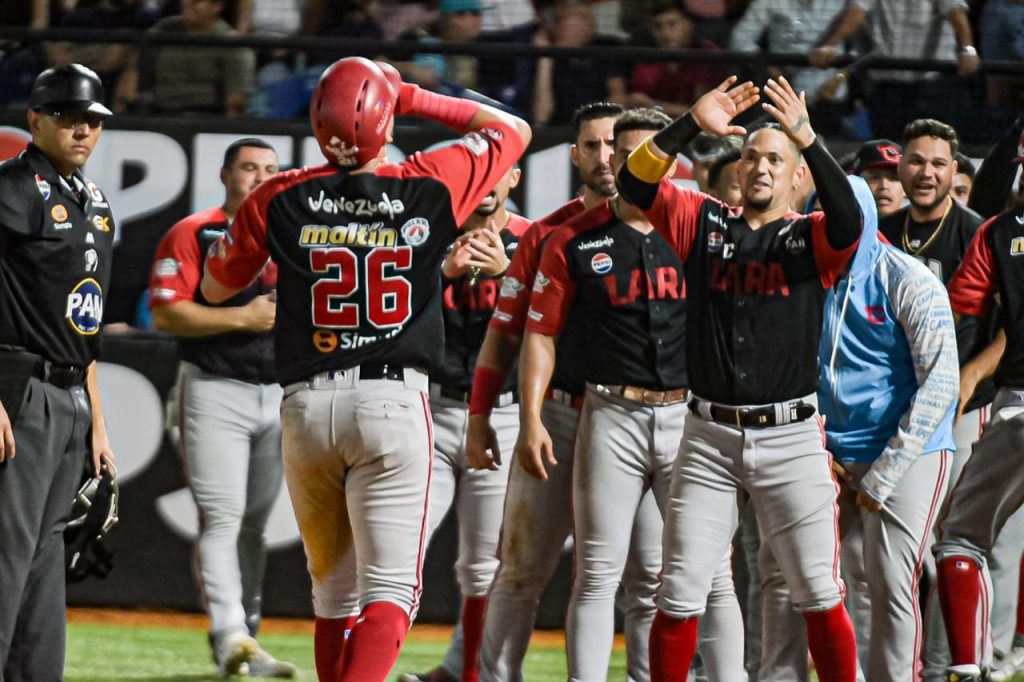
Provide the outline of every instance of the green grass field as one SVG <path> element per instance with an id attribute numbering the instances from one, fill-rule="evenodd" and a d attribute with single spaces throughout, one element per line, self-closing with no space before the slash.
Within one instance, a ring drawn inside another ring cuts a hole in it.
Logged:
<path id="1" fill-rule="evenodd" d="M 71 623 L 68 627 L 68 645 L 65 673 L 67 682 L 110 682 L 116 680 L 146 680 L 156 682 L 195 682 L 219 680 L 211 659 L 205 631 L 160 627 L 132 627 L 102 624 Z M 263 646 L 277 657 L 295 663 L 300 669 L 299 680 L 315 681 L 311 635 L 266 634 L 259 637 Z M 429 670 L 440 662 L 446 645 L 435 636 L 421 637 L 413 628 L 394 673 Z M 561 647 L 532 645 L 526 660 L 524 677 L 532 682 L 560 682 L 566 679 L 565 655 Z M 615 651 L 607 679 L 620 680 L 625 678 L 624 653 Z"/>

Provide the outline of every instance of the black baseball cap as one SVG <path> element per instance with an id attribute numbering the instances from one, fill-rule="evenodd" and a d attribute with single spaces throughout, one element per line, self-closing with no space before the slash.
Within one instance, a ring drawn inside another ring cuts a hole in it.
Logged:
<path id="1" fill-rule="evenodd" d="M 893 168 L 897 167 L 902 157 L 902 151 L 899 144 L 887 139 L 876 139 L 864 143 L 857 152 L 852 171 L 853 175 L 859 174 L 866 170 L 876 168 Z"/>
<path id="2" fill-rule="evenodd" d="M 70 64 L 48 69 L 39 74 L 34 81 L 30 96 L 30 106 L 34 109 L 49 109 L 57 111 L 81 111 L 110 117 L 113 113 L 103 104 L 104 90 L 101 80 L 93 70 L 79 64 Z"/>

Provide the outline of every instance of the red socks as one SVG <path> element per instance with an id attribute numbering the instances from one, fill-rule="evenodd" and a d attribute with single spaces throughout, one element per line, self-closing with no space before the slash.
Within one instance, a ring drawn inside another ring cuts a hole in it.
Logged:
<path id="1" fill-rule="evenodd" d="M 386 680 L 399 655 L 401 646 L 407 634 L 410 623 L 408 615 L 403 608 L 389 602 L 374 602 L 365 607 L 349 637 L 343 653 L 342 663 L 338 682 L 382 682 Z"/>
<path id="2" fill-rule="evenodd" d="M 970 664 L 977 663 L 976 619 L 980 594 L 980 568 L 972 559 L 965 556 L 952 555 L 940 560 L 937 565 L 939 597 L 953 665 Z"/>
<path id="3" fill-rule="evenodd" d="M 316 670 L 318 679 L 326 682 L 330 682 L 336 679 L 339 671 L 346 640 L 346 631 L 351 629 L 355 625 L 356 615 L 351 617 L 330 619 L 317 617 L 315 621 L 314 648 Z"/>
<path id="4" fill-rule="evenodd" d="M 463 636 L 464 640 L 463 653 L 463 666 L 461 682 L 479 682 L 479 654 L 481 646 L 485 615 L 487 603 L 487 596 L 481 597 L 466 597 L 463 604 L 462 615 Z"/>
<path id="5" fill-rule="evenodd" d="M 650 669 L 652 682 L 685 682 L 697 648 L 698 634 L 698 617 L 680 619 L 671 617 L 659 610 L 654 619 L 650 635 Z"/>
<path id="6" fill-rule="evenodd" d="M 824 612 L 807 612 L 803 613 L 806 622 L 809 648 L 820 682 L 855 682 L 857 671 L 857 653 L 854 629 L 844 604 L 841 602 L 834 607 Z"/>
<path id="7" fill-rule="evenodd" d="M 1024 557 L 1022 557 L 1019 574 L 1019 590 L 1016 620 L 1015 634 L 1024 634 Z"/>

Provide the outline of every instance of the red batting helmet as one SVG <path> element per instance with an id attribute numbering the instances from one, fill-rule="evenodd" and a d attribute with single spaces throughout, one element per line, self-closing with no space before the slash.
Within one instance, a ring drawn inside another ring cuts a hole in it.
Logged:
<path id="1" fill-rule="evenodd" d="M 397 92 L 387 76 L 376 63 L 361 57 L 348 57 L 333 63 L 322 75 L 312 95 L 310 105 L 310 119 L 313 132 L 325 157 L 332 163 L 341 166 L 359 166 L 371 161 L 385 144 L 389 125 L 395 110 Z M 357 153 L 352 153 L 352 147 L 358 148 Z"/>

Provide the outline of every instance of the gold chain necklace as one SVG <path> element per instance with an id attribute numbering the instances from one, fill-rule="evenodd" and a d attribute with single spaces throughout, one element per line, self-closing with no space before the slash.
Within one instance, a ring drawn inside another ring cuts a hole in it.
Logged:
<path id="1" fill-rule="evenodd" d="M 904 251 L 912 255 L 917 255 L 926 250 L 935 240 L 940 233 L 943 227 L 945 222 L 951 211 L 954 203 L 950 197 L 947 197 L 947 207 L 938 225 L 933 231 L 927 240 L 920 246 L 915 249 L 911 247 L 909 236 L 909 224 L 911 211 L 909 207 L 908 208 L 903 227 L 902 242 Z"/>

